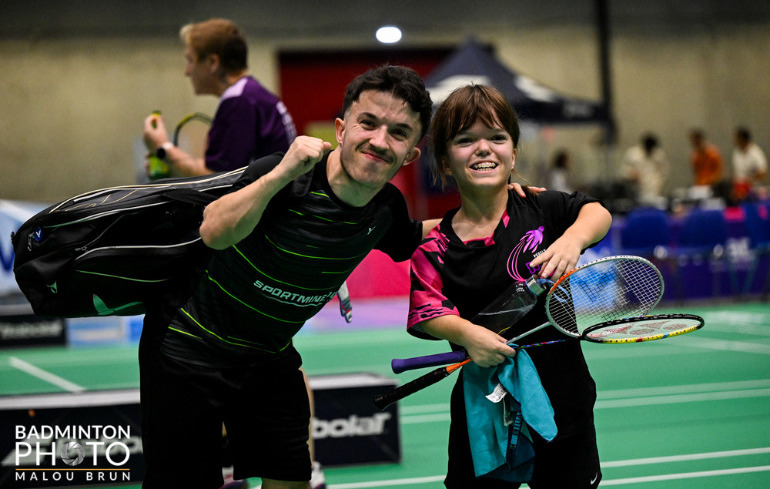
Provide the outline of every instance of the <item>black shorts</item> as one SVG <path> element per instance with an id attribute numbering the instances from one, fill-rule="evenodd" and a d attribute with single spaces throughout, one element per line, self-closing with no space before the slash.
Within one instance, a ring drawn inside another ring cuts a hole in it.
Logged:
<path id="1" fill-rule="evenodd" d="M 526 483 L 533 489 L 595 489 L 601 480 L 601 475 L 594 423 L 591 416 L 580 428 L 569 433 L 559 433 L 553 441 L 547 442 L 531 430 L 535 454 L 535 465 L 532 479 Z M 517 489 L 521 484 L 490 478 L 476 478 L 472 462 L 461 376 L 453 389 L 450 403 L 451 421 L 449 440 L 449 460 L 445 486 L 450 489 Z"/>
<path id="2" fill-rule="evenodd" d="M 190 487 L 216 489 L 223 484 L 222 424 L 226 425 L 235 478 L 262 477 L 286 481 L 305 481 L 310 479 L 311 465 L 307 442 L 310 417 L 310 408 L 299 355 L 293 348 L 279 355 L 277 361 L 257 367 L 219 368 L 205 367 L 176 360 L 145 344 L 140 349 L 140 378 L 143 450 L 147 469 L 143 488 Z"/>

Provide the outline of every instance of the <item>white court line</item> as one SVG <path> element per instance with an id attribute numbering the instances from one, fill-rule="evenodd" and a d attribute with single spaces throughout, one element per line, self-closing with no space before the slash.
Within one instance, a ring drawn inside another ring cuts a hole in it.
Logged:
<path id="1" fill-rule="evenodd" d="M 81 392 L 85 391 L 85 388 L 69 381 L 50 372 L 44 370 L 36 366 L 16 357 L 9 357 L 9 363 L 11 366 L 42 380 L 50 383 L 70 392 Z"/>
<path id="2" fill-rule="evenodd" d="M 600 400 L 596 402 L 595 409 L 619 408 L 623 408 L 639 406 L 666 405 L 682 403 L 690 403 L 694 402 L 765 397 L 770 396 L 770 389 L 753 389 L 751 390 L 741 390 L 694 394 L 689 394 L 662 396 L 643 398 L 622 399 L 602 401 Z"/>
<path id="3" fill-rule="evenodd" d="M 658 387 L 599 391 L 595 409 L 608 409 L 641 406 L 666 405 L 696 402 L 765 397 L 770 397 L 770 379 L 759 379 L 759 380 L 681 385 Z M 401 424 L 416 424 L 432 422 L 443 422 L 449 420 L 449 404 L 427 404 L 423 405 L 402 407 L 400 412 Z"/>
<path id="4" fill-rule="evenodd" d="M 735 352 L 763 354 L 770 355 L 770 345 L 764 345 L 759 343 L 736 341 L 710 339 L 706 338 L 688 337 L 681 342 L 684 346 L 706 349 Z"/>
<path id="5" fill-rule="evenodd" d="M 436 482 L 440 482 L 444 480 L 445 476 L 441 475 L 442 476 L 434 476 L 415 478 L 398 479 L 378 481 L 373 481 L 357 483 L 334 484 L 328 485 L 329 489 L 354 489 L 369 488 L 388 487 L 413 484 L 426 484 Z"/>
<path id="6" fill-rule="evenodd" d="M 679 385 L 648 387 L 641 387 L 625 389 L 600 390 L 597 397 L 601 400 L 627 398 L 648 397 L 675 394 L 687 394 L 728 391 L 754 389 L 759 389 L 770 388 L 770 379 L 759 379 L 753 380 Z"/>
<path id="7" fill-rule="evenodd" d="M 770 471 L 770 465 L 766 466 L 746 467 L 731 469 L 718 470 L 683 473 L 667 474 L 655 476 L 649 476 L 610 480 L 602 480 L 601 487 L 607 486 L 618 485 L 635 484 L 653 482 L 689 479 L 711 477 L 760 472 L 765 472 Z"/>
<path id="8" fill-rule="evenodd" d="M 701 460 L 742 456 L 747 456 L 770 453 L 770 447 L 763 447 L 765 448 L 748 449 L 702 453 L 682 455 L 645 458 L 624 460 L 618 461 L 601 463 L 601 468 L 627 467 L 631 466 L 661 464 L 662 463 L 670 463 L 686 461 Z"/>
<path id="9" fill-rule="evenodd" d="M 448 409 L 444 412 L 432 414 L 418 415 L 411 415 L 401 416 L 400 423 L 405 425 L 406 424 L 419 424 L 433 422 L 437 422 L 450 421 L 450 413 Z"/>
<path id="10" fill-rule="evenodd" d="M 743 467 L 728 469 L 667 474 L 619 479 L 603 479 L 600 486 L 621 485 L 687 479 L 712 477 L 770 471 L 770 464 L 765 466 Z M 662 457 L 635 459 L 602 463 L 602 468 L 621 467 L 638 465 L 672 463 L 678 462 L 754 455 L 770 453 L 770 447 L 763 448 L 713 452 Z M 423 477 L 339 484 L 330 484 L 328 489 L 361 489 L 398 486 L 412 484 L 425 484 L 443 481 L 444 475 Z"/>
<path id="11" fill-rule="evenodd" d="M 733 322 L 729 323 L 724 323 L 710 324 L 707 326 L 709 331 L 728 332 L 737 335 L 748 335 L 766 337 L 770 337 L 770 327 L 765 323 L 755 323 L 755 324 L 739 323 Z"/>
<path id="12" fill-rule="evenodd" d="M 745 467 L 729 469 L 683 473 L 678 473 L 620 479 L 602 479 L 600 486 L 604 486 L 622 485 L 677 480 L 712 477 L 751 473 L 770 471 L 770 465 L 766 466 Z M 425 484 L 444 481 L 445 475 L 418 478 L 398 479 L 357 483 L 335 484 L 328 485 L 329 489 L 355 489 L 389 487 L 416 484 Z M 528 487 L 526 484 L 521 487 Z"/>
<path id="13" fill-rule="evenodd" d="M 404 406 L 400 407 L 400 414 L 407 414 L 411 415 L 416 414 L 433 413 L 437 411 L 444 411 L 448 409 L 448 403 L 436 403 L 432 404 L 426 404 L 411 406 Z"/>

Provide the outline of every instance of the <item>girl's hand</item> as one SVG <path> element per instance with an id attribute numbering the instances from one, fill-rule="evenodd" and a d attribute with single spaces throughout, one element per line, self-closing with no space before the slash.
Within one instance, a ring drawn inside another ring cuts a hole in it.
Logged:
<path id="1" fill-rule="evenodd" d="M 539 274 L 540 278 L 547 278 L 555 281 L 565 273 L 575 268 L 579 259 L 582 248 L 579 243 L 564 235 L 558 239 L 541 254 L 534 259 L 530 265 L 534 268 L 541 266 Z"/>
<path id="2" fill-rule="evenodd" d="M 501 336 L 481 326 L 473 324 L 467 329 L 464 335 L 464 344 L 460 345 L 465 348 L 473 362 L 482 367 L 489 367 L 497 365 L 503 362 L 506 357 L 514 357 L 516 350 L 507 345 L 507 340 Z"/>

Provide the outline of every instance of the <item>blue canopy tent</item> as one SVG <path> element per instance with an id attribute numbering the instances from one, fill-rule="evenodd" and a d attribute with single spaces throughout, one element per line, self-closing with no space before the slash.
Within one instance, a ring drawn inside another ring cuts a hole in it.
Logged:
<path id="1" fill-rule="evenodd" d="M 435 105 L 439 104 L 455 89 L 470 83 L 491 85 L 502 92 L 517 112 L 522 122 L 546 125 L 584 123 L 605 124 L 609 121 L 605 104 L 598 102 L 562 95 L 530 78 L 516 73 L 504 65 L 489 51 L 473 39 L 468 39 L 453 53 L 424 79 Z"/>
<path id="2" fill-rule="evenodd" d="M 516 111 L 523 129 L 531 134 L 536 126 L 567 125 L 585 125 L 590 124 L 602 126 L 606 129 L 611 125 L 606 103 L 563 95 L 541 84 L 533 79 L 515 72 L 503 64 L 489 49 L 470 37 L 433 70 L 424 80 L 436 107 L 455 89 L 471 83 L 490 85 L 501 91 Z M 421 208 L 429 209 L 428 215 L 436 214 L 435 209 L 447 207 L 440 199 L 445 199 L 451 203 L 456 201 L 452 191 L 448 191 L 433 183 L 428 164 L 420 165 L 422 174 L 421 178 L 425 194 L 425 202 L 421 202 Z M 429 152 L 425 152 L 425 158 L 430 158 Z"/>

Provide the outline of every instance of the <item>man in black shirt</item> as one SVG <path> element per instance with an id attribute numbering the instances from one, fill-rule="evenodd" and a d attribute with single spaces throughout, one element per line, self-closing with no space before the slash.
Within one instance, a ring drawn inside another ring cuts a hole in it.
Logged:
<path id="1" fill-rule="evenodd" d="M 301 358 L 292 345 L 292 336 L 333 297 L 352 270 L 373 249 L 380 249 L 399 262 L 408 258 L 432 225 L 410 220 L 402 194 L 389 181 L 402 167 L 419 159 L 418 144 L 430 124 L 431 100 L 421 79 L 411 68 L 384 66 L 361 75 L 348 85 L 343 106 L 343 118 L 335 120 L 338 147 L 329 153 L 331 143 L 306 136 L 298 137 L 285 154 L 266 157 L 251 164 L 232 192 L 206 207 L 200 233 L 205 244 L 216 250 L 193 286 L 165 306 L 147 312 L 140 353 L 144 453 L 147 466 L 144 488 L 179 487 L 218 488 L 221 484 L 221 464 L 216 455 L 224 420 L 232 450 L 236 479 L 261 476 L 264 489 L 307 488 L 311 467 L 307 444 L 310 411 L 301 371 Z"/>

